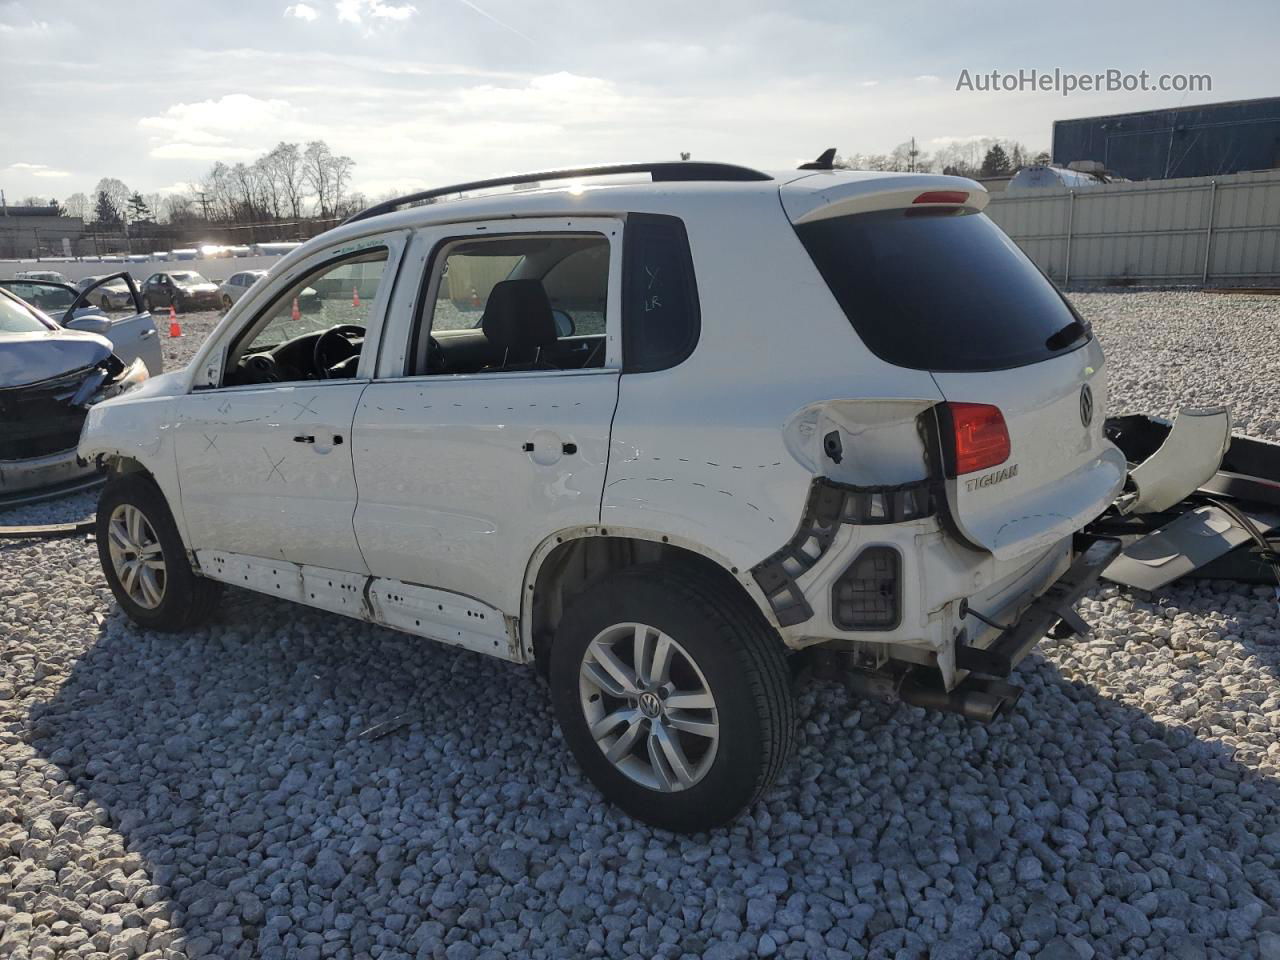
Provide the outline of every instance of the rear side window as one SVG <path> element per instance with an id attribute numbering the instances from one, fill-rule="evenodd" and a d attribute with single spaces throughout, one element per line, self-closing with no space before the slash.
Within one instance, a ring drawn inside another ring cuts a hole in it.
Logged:
<path id="1" fill-rule="evenodd" d="M 678 218 L 664 215 L 629 214 L 624 234 L 623 319 L 624 372 L 650 372 L 674 367 L 688 357 L 696 346 L 700 330 L 700 312 L 691 256 L 683 222 Z"/>
<path id="2" fill-rule="evenodd" d="M 982 214 L 944 210 L 897 210 L 830 218 L 796 226 L 797 234 L 857 333 L 870 350 L 886 362 L 899 366 L 936 371 L 977 371 L 1003 369 L 1034 363 L 1076 349 L 1090 337 L 1087 329 L 1054 286 L 996 225 Z"/>

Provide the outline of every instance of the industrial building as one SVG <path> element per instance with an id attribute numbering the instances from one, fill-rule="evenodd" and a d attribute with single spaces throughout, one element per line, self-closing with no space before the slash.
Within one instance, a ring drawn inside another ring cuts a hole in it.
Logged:
<path id="1" fill-rule="evenodd" d="M 1109 171 L 1130 180 L 1149 180 L 1218 175 L 1280 168 L 1280 97 L 1265 98 L 1056 121 L 1053 128 L 1052 161 L 1062 167 L 1077 161 L 1098 161 Z"/>
<path id="2" fill-rule="evenodd" d="M 59 215 L 58 206 L 22 206 L 5 204 L 0 207 L 0 258 L 74 255 L 84 232 L 84 221 L 80 218 Z"/>

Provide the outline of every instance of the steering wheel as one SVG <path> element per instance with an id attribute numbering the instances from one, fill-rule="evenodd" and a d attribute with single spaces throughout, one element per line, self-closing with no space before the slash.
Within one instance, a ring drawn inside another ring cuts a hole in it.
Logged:
<path id="1" fill-rule="evenodd" d="M 365 336 L 366 328 L 355 324 L 344 323 L 328 328 L 316 340 L 313 351 L 313 365 L 320 378 L 329 378 L 329 368 L 353 356 L 357 351 L 350 338 Z M 345 351 L 343 355 L 334 361 L 330 359 L 329 352 L 333 349 L 341 349 Z"/>

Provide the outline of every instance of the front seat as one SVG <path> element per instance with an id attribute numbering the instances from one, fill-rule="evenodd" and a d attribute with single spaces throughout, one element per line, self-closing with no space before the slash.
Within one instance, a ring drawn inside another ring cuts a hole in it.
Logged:
<path id="1" fill-rule="evenodd" d="M 481 329 L 488 342 L 501 353 L 501 362 L 484 367 L 486 371 L 505 371 L 559 368 L 542 357 L 543 349 L 557 341 L 558 335 L 551 304 L 540 279 L 514 279 L 499 282 L 493 286 L 482 315 Z"/>

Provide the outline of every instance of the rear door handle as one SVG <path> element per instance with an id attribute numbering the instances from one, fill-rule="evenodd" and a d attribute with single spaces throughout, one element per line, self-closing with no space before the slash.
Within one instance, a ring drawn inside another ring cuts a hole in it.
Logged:
<path id="1" fill-rule="evenodd" d="M 293 437 L 293 441 L 299 443 L 312 444 L 316 443 L 316 437 L 313 435 L 298 435 Z M 332 437 L 332 445 L 342 445 L 344 441 L 343 435 L 334 434 Z"/>

